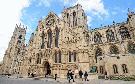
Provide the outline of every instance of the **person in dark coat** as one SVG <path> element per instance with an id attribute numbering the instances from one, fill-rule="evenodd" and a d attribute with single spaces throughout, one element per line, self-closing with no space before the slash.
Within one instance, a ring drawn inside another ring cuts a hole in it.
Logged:
<path id="1" fill-rule="evenodd" d="M 70 74 L 70 69 L 67 74 L 67 79 L 69 82 L 69 84 L 71 79 Z"/>
<path id="2" fill-rule="evenodd" d="M 82 77 L 83 73 L 80 69 L 79 74 L 79 76 L 83 81 Z"/>
<path id="3" fill-rule="evenodd" d="M 74 75 L 72 71 L 69 73 L 69 74 L 71 78 L 70 80 L 74 80 L 72 81 L 75 82 L 74 79 Z"/>
<path id="4" fill-rule="evenodd" d="M 88 78 L 88 73 L 85 71 L 84 75 L 85 81 L 88 81 L 87 76 Z"/>
<path id="5" fill-rule="evenodd" d="M 57 78 L 57 74 L 55 74 L 55 81 Z"/>

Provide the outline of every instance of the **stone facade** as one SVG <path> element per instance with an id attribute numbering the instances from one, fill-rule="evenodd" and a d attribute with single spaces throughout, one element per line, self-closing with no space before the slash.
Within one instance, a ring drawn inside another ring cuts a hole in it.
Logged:
<path id="1" fill-rule="evenodd" d="M 114 75 L 112 76 L 119 75 L 127 75 L 125 76 L 135 75 L 135 19 L 135 13 L 131 12 L 128 13 L 128 16 L 127 21 L 120 23 L 115 23 L 114 21 L 112 25 L 105 26 L 102 28 L 91 30 L 88 29 L 87 21 L 87 17 L 83 10 L 81 5 L 79 4 L 78 4 L 74 6 L 69 8 L 64 9 L 62 13 L 62 18 L 59 18 L 55 13 L 51 12 L 48 14 L 46 18 L 39 21 L 35 32 L 31 34 L 31 37 L 29 41 L 28 45 L 25 46 L 24 42 L 25 40 L 25 28 L 20 28 L 22 27 L 17 25 L 10 42 L 9 41 L 9 46 L 7 50 L 6 51 L 3 62 L 4 63 L 4 67 L 3 69 L 5 73 L 14 74 L 19 74 L 23 76 L 27 76 L 29 72 L 30 73 L 37 73 L 35 74 L 39 76 L 43 76 L 46 74 L 53 75 L 57 73 L 59 77 L 64 78 L 62 77 L 66 77 L 66 74 L 69 69 L 73 70 L 78 70 L 87 71 L 95 73 L 100 76 L 104 75 L 105 72 L 107 72 L 107 75 Z M 21 42 L 18 43 L 20 35 L 21 35 Z"/>

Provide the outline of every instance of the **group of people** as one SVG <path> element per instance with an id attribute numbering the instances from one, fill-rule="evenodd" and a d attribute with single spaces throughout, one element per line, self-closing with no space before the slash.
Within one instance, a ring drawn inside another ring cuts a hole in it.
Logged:
<path id="1" fill-rule="evenodd" d="M 69 84 L 72 79 L 73 81 L 74 82 L 75 82 L 74 78 L 77 78 L 76 75 L 74 77 L 74 71 L 69 70 L 67 73 L 67 78 L 69 82 Z M 83 82 L 83 75 L 84 77 L 85 81 L 89 81 L 87 77 L 88 77 L 88 74 L 86 70 L 84 73 L 80 70 L 78 74 L 79 76 L 79 78 L 81 78 Z"/>

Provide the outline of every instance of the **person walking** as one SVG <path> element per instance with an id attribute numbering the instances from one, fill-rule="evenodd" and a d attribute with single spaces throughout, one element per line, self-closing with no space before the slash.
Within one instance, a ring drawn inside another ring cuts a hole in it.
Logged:
<path id="1" fill-rule="evenodd" d="M 70 75 L 71 79 L 69 79 L 74 81 L 72 82 L 76 82 L 74 80 L 74 74 L 71 70 Z"/>
<path id="2" fill-rule="evenodd" d="M 88 81 L 88 77 L 87 79 L 88 75 L 87 71 L 85 71 L 84 75 L 85 81 Z"/>
<path id="3" fill-rule="evenodd" d="M 83 82 L 82 75 L 83 77 L 83 73 L 80 69 L 79 74 L 79 76 L 82 80 Z"/>
<path id="4" fill-rule="evenodd" d="M 107 72 L 105 70 L 105 80 L 107 80 Z"/>
<path id="5" fill-rule="evenodd" d="M 55 81 L 57 78 L 57 74 L 55 74 Z"/>
<path id="6" fill-rule="evenodd" d="M 70 74 L 70 72 L 71 74 L 70 69 L 67 74 L 67 79 L 69 82 L 70 83 L 71 78 Z"/>

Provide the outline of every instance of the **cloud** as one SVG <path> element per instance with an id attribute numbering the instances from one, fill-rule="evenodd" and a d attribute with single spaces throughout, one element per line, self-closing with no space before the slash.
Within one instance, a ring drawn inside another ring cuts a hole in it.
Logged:
<path id="1" fill-rule="evenodd" d="M 99 14 L 102 15 L 108 15 L 108 11 L 105 9 L 104 4 L 102 0 L 64 0 L 64 5 L 68 5 L 72 6 L 77 4 L 81 4 L 83 8 L 86 12 L 89 12 L 95 15 Z"/>
<path id="2" fill-rule="evenodd" d="M 42 6 L 43 5 L 47 7 L 50 7 L 50 4 L 51 0 L 39 0 L 36 2 L 38 2 L 37 6 Z M 35 1 L 36 1 L 37 0 L 35 0 Z"/>
<path id="3" fill-rule="evenodd" d="M 89 26 L 90 24 L 90 23 L 92 20 L 93 19 L 92 16 L 96 16 L 101 20 L 102 20 L 110 14 L 108 13 L 107 8 L 106 10 L 103 2 L 103 0 L 64 0 L 64 5 L 67 6 L 72 6 L 77 4 L 81 4 L 83 9 L 84 9 L 87 14 L 88 18 L 87 16 Z"/>
<path id="4" fill-rule="evenodd" d="M 1 22 L 0 27 L 0 61 L 2 60 L 6 49 L 7 49 L 8 45 L 9 42 L 11 37 L 13 34 L 13 32 L 15 28 L 15 24 L 17 23 L 21 23 L 21 20 L 20 19 L 22 16 L 21 12 L 23 8 L 28 7 L 30 3 L 29 0 L 3 0 L 1 1 L 0 2 L 0 8 L 1 12 L 0 17 L 0 24 Z"/>

